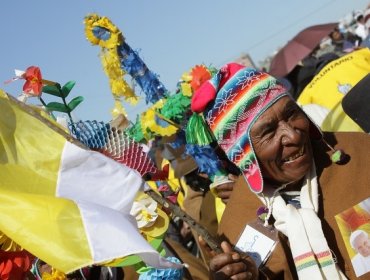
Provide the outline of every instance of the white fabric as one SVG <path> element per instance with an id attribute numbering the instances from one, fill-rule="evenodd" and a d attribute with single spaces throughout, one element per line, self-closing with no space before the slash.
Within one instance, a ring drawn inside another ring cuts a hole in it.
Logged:
<path id="1" fill-rule="evenodd" d="M 307 104 L 302 106 L 303 111 L 313 120 L 315 124 L 316 124 L 320 127 L 329 113 L 331 111 L 326 108 L 317 104 Z"/>
<path id="2" fill-rule="evenodd" d="M 143 188 L 144 182 L 139 173 L 97 152 L 83 149 L 66 141 L 63 151 L 60 166 L 56 192 L 56 196 L 68 198 L 76 200 L 88 201 L 128 213 L 131 209 L 132 204 L 139 189 Z"/>
<path id="3" fill-rule="evenodd" d="M 361 254 L 357 253 L 351 260 L 356 276 L 358 277 L 368 272 L 370 272 L 370 256 L 366 257 L 363 257 Z"/>
<path id="4" fill-rule="evenodd" d="M 272 214 L 276 221 L 274 225 L 277 229 L 288 237 L 293 258 L 309 253 L 317 255 L 322 252 L 326 252 L 330 251 L 321 227 L 321 222 L 317 215 L 318 207 L 318 187 L 314 164 L 311 171 L 306 177 L 300 193 L 301 208 L 297 209 L 292 205 L 286 204 L 283 198 L 277 192 L 272 189 L 266 188 L 263 194 L 259 197 L 265 204 L 271 208 Z M 330 280 L 341 279 L 346 279 L 343 273 L 336 266 L 331 255 L 332 264 L 321 268 L 317 260 L 315 265 L 312 265 L 297 271 L 299 279 L 304 279 L 308 280 L 315 279 L 326 279 Z"/>
<path id="5" fill-rule="evenodd" d="M 158 252 L 154 250 L 138 231 L 135 218 L 127 213 L 123 213 L 103 206 L 88 202 L 81 201 L 77 201 L 86 232 L 87 238 L 89 242 L 93 258 L 95 263 L 105 262 L 115 258 L 120 258 L 125 256 L 134 254 L 139 256 L 148 265 L 159 268 L 180 268 L 182 265 L 170 262 L 160 256 Z"/>
<path id="6" fill-rule="evenodd" d="M 135 198 L 139 190 L 142 190 L 145 184 L 139 173 L 99 153 L 81 148 L 67 141 L 64 147 L 60 164 L 56 192 L 56 196 L 70 199 L 76 202 L 79 207 L 94 261 L 98 263 L 133 254 L 138 255 L 148 265 L 159 268 L 178 268 L 183 266 L 168 261 L 160 256 L 141 235 L 138 229 L 136 219 L 129 214 Z"/>

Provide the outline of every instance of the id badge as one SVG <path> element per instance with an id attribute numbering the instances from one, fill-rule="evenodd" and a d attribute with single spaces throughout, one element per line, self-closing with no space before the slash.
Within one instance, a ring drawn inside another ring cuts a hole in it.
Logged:
<path id="1" fill-rule="evenodd" d="M 262 224 L 264 223 L 259 219 L 247 224 L 244 230 L 241 234 L 234 248 L 238 251 L 245 253 L 253 259 L 258 267 L 264 264 L 275 248 L 278 242 L 278 231 L 274 227 L 270 225 L 266 227 Z"/>

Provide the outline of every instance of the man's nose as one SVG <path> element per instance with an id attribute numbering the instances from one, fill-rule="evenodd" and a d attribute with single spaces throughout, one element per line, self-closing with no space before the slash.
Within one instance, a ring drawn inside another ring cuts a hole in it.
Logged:
<path id="1" fill-rule="evenodd" d="M 300 142 L 301 134 L 299 130 L 293 127 L 288 123 L 284 121 L 280 124 L 281 132 L 281 141 L 283 145 L 296 144 L 297 144 Z"/>

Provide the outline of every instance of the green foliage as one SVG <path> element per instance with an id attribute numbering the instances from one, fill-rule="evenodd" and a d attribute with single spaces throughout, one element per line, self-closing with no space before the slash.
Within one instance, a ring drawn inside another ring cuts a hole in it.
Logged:
<path id="1" fill-rule="evenodd" d="M 63 87 L 58 83 L 57 83 L 53 85 L 49 85 L 43 86 L 42 91 L 44 93 L 59 97 L 62 99 L 63 103 L 55 102 L 51 102 L 46 105 L 47 110 L 51 112 L 52 111 L 56 111 L 66 113 L 68 114 L 74 110 L 84 99 L 82 96 L 78 96 L 72 99 L 67 106 L 66 97 L 67 97 L 74 86 L 76 82 L 74 81 L 68 81 Z"/>
<path id="2" fill-rule="evenodd" d="M 69 113 L 70 111 L 70 109 L 68 107 L 61 103 L 55 102 L 51 102 L 47 104 L 46 109 L 49 111 L 56 111 L 65 113 Z"/>
<path id="3" fill-rule="evenodd" d="M 136 121 L 134 125 L 130 127 L 125 130 L 125 134 L 129 136 L 139 143 L 145 143 L 146 141 L 146 140 L 143 133 L 139 116 L 138 115 Z"/>
<path id="4" fill-rule="evenodd" d="M 78 96 L 74 98 L 68 103 L 68 107 L 70 111 L 72 111 L 85 99 L 81 96 Z"/>
<path id="5" fill-rule="evenodd" d="M 170 96 L 166 101 L 166 102 L 160 112 L 164 117 L 173 121 L 176 123 L 180 124 L 185 117 L 186 112 L 190 109 L 190 105 L 191 101 L 190 98 L 180 93 Z"/>
<path id="6" fill-rule="evenodd" d="M 65 98 L 67 97 L 74 86 L 76 82 L 74 81 L 68 81 L 62 88 L 61 90 L 64 97 Z"/>
<path id="7" fill-rule="evenodd" d="M 43 85 L 42 92 L 59 97 L 62 97 L 61 88 L 60 89 L 60 84 L 56 83 L 58 84 L 52 85 L 48 85 L 44 86 Z"/>

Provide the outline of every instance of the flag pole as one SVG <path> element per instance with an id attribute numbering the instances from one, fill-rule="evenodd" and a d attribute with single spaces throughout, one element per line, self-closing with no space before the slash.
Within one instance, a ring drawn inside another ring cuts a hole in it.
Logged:
<path id="1" fill-rule="evenodd" d="M 218 241 L 207 231 L 207 229 L 202 226 L 198 223 L 177 205 L 171 202 L 157 193 L 153 190 L 149 190 L 145 192 L 147 194 L 163 207 L 171 212 L 173 215 L 178 217 L 184 221 L 205 240 L 208 245 L 211 249 L 217 253 L 221 253 L 223 252 Z"/>
<path id="2" fill-rule="evenodd" d="M 53 130 L 61 135 L 68 141 L 83 149 L 87 150 L 88 148 L 83 144 L 68 133 L 63 129 L 54 123 L 50 120 L 44 117 L 36 110 L 30 106 L 18 100 L 14 97 L 8 93 L 4 92 L 10 102 L 16 105 L 25 112 L 37 119 L 46 125 Z"/>

